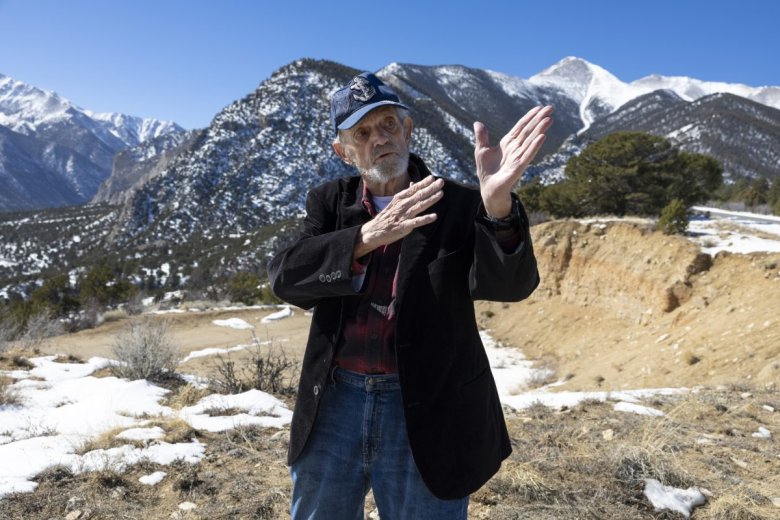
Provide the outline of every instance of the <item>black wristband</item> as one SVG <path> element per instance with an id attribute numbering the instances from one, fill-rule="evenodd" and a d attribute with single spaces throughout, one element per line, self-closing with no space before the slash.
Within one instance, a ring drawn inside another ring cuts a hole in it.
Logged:
<path id="1" fill-rule="evenodd" d="M 496 218 L 491 216 L 483 209 L 480 216 L 480 220 L 491 229 L 495 231 L 517 230 L 520 226 L 520 214 L 517 199 L 513 197 L 512 200 L 512 208 L 508 216 L 501 218 Z"/>

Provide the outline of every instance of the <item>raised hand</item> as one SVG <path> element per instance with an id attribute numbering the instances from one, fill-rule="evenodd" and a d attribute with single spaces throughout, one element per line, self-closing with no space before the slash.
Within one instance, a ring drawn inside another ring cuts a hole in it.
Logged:
<path id="1" fill-rule="evenodd" d="M 397 193 L 389 205 L 371 220 L 362 226 L 358 235 L 352 258 L 359 258 L 381 246 L 392 243 L 406 236 L 415 228 L 429 224 L 435 221 L 438 216 L 434 213 L 419 215 L 443 197 L 442 189 L 445 182 L 430 175 L 423 180 Z"/>
<path id="2" fill-rule="evenodd" d="M 551 106 L 533 108 L 521 118 L 507 134 L 502 138 L 497 146 L 490 147 L 488 131 L 482 122 L 474 122 L 475 142 L 475 158 L 483 203 L 489 215 L 498 218 L 506 217 L 511 212 L 511 192 L 527 167 L 537 154 L 545 139 L 545 133 L 552 124 L 551 114 L 553 110 Z"/>

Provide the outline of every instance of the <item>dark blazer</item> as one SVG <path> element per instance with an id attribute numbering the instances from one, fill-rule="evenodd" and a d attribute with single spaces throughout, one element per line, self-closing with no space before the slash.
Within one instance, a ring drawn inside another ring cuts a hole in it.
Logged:
<path id="1" fill-rule="evenodd" d="M 461 498 L 477 490 L 495 473 L 512 450 L 491 370 L 476 324 L 472 300 L 517 301 L 529 296 L 540 283 L 525 212 L 521 209 L 523 239 L 516 253 L 504 254 L 491 231 L 476 218 L 483 209 L 479 191 L 446 180 L 442 199 L 428 210 L 439 215 L 435 223 L 418 228 L 403 239 L 400 255 L 396 307 L 396 354 L 409 440 L 418 471 L 433 494 L 444 499 Z M 328 182 L 309 191 L 302 237 L 292 246 L 280 252 L 269 265 L 269 276 L 274 292 L 286 301 L 306 309 L 315 308 L 303 363 L 291 430 L 288 463 L 293 463 L 302 452 L 312 428 L 326 384 L 343 320 L 342 301 L 355 296 L 351 278 L 352 252 L 359 227 L 370 218 L 361 203 L 363 184 L 359 176 Z M 410 162 L 424 176 L 431 175 L 421 160 L 412 154 Z"/>

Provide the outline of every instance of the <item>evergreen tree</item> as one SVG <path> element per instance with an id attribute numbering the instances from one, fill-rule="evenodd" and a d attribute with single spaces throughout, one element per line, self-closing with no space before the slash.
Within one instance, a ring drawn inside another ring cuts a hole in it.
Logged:
<path id="1" fill-rule="evenodd" d="M 684 234 L 689 224 L 686 205 L 681 199 L 673 199 L 662 211 L 658 223 L 658 228 L 664 233 L 668 235 L 675 234 Z"/>
<path id="2" fill-rule="evenodd" d="M 237 302 L 241 302 L 247 305 L 251 305 L 262 299 L 263 295 L 259 278 L 254 274 L 246 272 L 239 272 L 229 279 L 227 286 L 231 301 Z"/>
<path id="3" fill-rule="evenodd" d="M 42 286 L 34 291 L 31 296 L 31 301 L 34 308 L 47 308 L 56 316 L 64 316 L 80 307 L 80 303 L 74 289 L 70 287 L 67 275 L 62 274 L 45 280 Z"/>
<path id="4" fill-rule="evenodd" d="M 554 187 L 546 188 L 539 198 L 542 209 L 558 216 L 578 216 L 598 214 L 611 214 L 621 216 L 628 214 L 645 215 L 657 215 L 672 199 L 678 199 L 686 206 L 707 200 L 722 182 L 722 169 L 713 158 L 699 154 L 677 151 L 665 138 L 637 132 L 617 132 L 608 135 L 585 148 L 580 155 L 570 159 L 565 170 L 565 180 Z"/>

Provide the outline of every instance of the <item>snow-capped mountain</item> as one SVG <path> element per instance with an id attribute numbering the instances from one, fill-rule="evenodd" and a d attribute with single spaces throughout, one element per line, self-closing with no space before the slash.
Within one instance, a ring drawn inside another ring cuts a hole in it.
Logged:
<path id="1" fill-rule="evenodd" d="M 29 209 L 87 202 L 94 196 L 101 182 L 110 174 L 113 157 L 118 151 L 141 144 L 145 140 L 184 130 L 174 123 L 119 114 L 98 114 L 81 108 L 58 95 L 21 82 L 0 74 L 0 125 L 3 129 L 3 145 L 0 152 L 0 179 L 5 189 L 0 205 L 0 210 Z M 46 187 L 42 192 L 35 186 Z"/>
<path id="2" fill-rule="evenodd" d="M 780 175 L 771 153 L 758 154 L 762 159 L 735 167 L 740 150 L 757 150 L 775 143 L 772 131 L 776 109 L 728 94 L 696 97 L 717 86 L 695 80 L 648 78 L 627 85 L 600 67 L 576 58 L 567 58 L 527 80 L 463 66 L 425 66 L 391 63 L 376 74 L 394 87 L 413 114 L 416 123 L 412 150 L 424 157 L 436 173 L 467 183 L 474 183 L 472 121 L 481 120 L 488 126 L 494 143 L 527 109 L 540 104 L 555 105 L 555 121 L 541 154 L 547 157 L 528 171 L 531 175 L 561 172 L 566 159 L 599 133 L 589 128 L 641 130 L 668 136 L 688 150 L 710 153 L 738 175 Z M 166 158 L 164 169 L 158 166 L 153 178 L 129 199 L 114 235 L 124 241 L 146 241 L 200 234 L 238 233 L 297 217 L 302 214 L 306 193 L 312 185 L 355 172 L 343 164 L 329 148 L 333 137 L 329 122 L 328 94 L 358 71 L 329 61 L 299 60 L 278 70 L 252 93 L 219 112 L 209 127 L 177 156 Z M 760 89 L 738 86 L 743 93 L 772 100 L 774 86 Z M 670 88 L 649 92 L 649 88 L 664 84 Z M 641 116 L 663 122 L 645 123 Z M 562 154 L 556 153 L 566 140 Z M 619 116 L 620 124 L 610 119 Z"/>
<path id="3" fill-rule="evenodd" d="M 211 124 L 187 150 L 172 160 L 165 171 L 148 182 L 134 194 L 126 207 L 116 236 L 123 240 L 155 240 L 169 236 L 186 237 L 198 233 L 239 233 L 301 215 L 307 191 L 316 184 L 356 172 L 344 164 L 330 149 L 335 136 L 329 121 L 329 94 L 360 71 L 327 61 L 299 60 L 280 69 L 248 96 L 229 105 L 214 118 Z M 411 98 L 401 90 L 401 97 L 414 111 L 416 128 L 412 148 L 426 157 L 428 167 L 441 175 L 463 182 L 474 182 L 473 146 L 462 122 L 469 114 L 462 111 L 453 115 L 427 97 Z"/>
<path id="4" fill-rule="evenodd" d="M 201 134 L 201 129 L 183 132 L 173 132 L 149 139 L 137 146 L 118 152 L 114 157 L 111 174 L 108 178 L 104 180 L 91 202 L 97 203 L 120 204 L 124 202 L 145 183 L 155 176 L 163 172 L 174 158 L 185 151 L 195 142 Z"/>
<path id="5" fill-rule="evenodd" d="M 579 105 L 579 112 L 583 125 L 578 131 L 584 131 L 597 119 L 605 116 L 633 99 L 658 90 L 669 90 L 685 101 L 694 101 L 702 97 L 718 93 L 727 93 L 746 98 L 765 105 L 780 109 L 780 87 L 773 86 L 763 87 L 750 87 L 745 85 L 703 81 L 687 77 L 668 77 L 657 75 L 651 75 L 626 84 L 603 68 L 576 57 L 567 57 L 550 67 L 526 80 L 514 81 L 510 78 L 508 84 L 523 85 L 526 89 L 536 87 L 549 91 L 559 91 Z"/>
<path id="6" fill-rule="evenodd" d="M 684 150 L 714 156 L 721 164 L 727 178 L 764 176 L 772 178 L 780 176 L 780 110 L 733 94 L 719 93 L 704 96 L 690 102 L 670 90 L 657 90 L 631 100 L 610 114 L 595 121 L 590 127 L 567 140 L 558 151 L 533 168 L 532 174 L 541 176 L 546 183 L 562 179 L 566 162 L 589 144 L 611 133 L 619 131 L 636 131 L 649 133 L 667 138 L 676 146 Z"/>
<path id="7" fill-rule="evenodd" d="M 64 232 L 47 230 L 45 237 L 62 235 L 53 249 L 35 226 L 13 250 L 0 251 L 0 281 L 4 264 L 11 272 L 34 276 L 41 268 L 26 262 L 33 249 L 41 250 L 38 258 L 61 259 L 70 268 L 82 261 L 86 243 L 95 256 L 130 259 L 140 278 L 169 262 L 180 280 L 200 280 L 200 285 L 210 285 L 213 279 L 239 270 L 262 271 L 267 254 L 289 241 L 302 213 L 308 188 L 339 176 L 356 174 L 330 150 L 334 136 L 329 119 L 329 94 L 359 71 L 337 63 L 302 59 L 281 68 L 242 99 L 233 102 L 217 114 L 207 128 L 185 134 L 167 133 L 130 148 L 124 143 L 119 154 L 105 143 L 122 135 L 105 130 L 110 116 L 97 121 L 88 112 L 64 107 L 55 94 L 37 98 L 35 135 L 20 132 L 34 123 L 17 123 L 16 130 L 0 126 L 0 208 L 21 199 L 19 193 L 61 192 L 60 184 L 71 187 L 71 198 L 46 201 L 51 206 L 77 203 L 88 189 L 79 186 L 86 174 L 92 175 L 93 194 L 103 173 L 95 165 L 97 156 L 114 169 L 95 200 L 122 204 L 117 211 L 100 205 L 39 212 L 45 224 L 68 223 Z M 666 136 L 683 148 L 715 155 L 732 175 L 780 176 L 780 110 L 775 109 L 778 87 L 723 86 L 740 90 L 741 94 L 708 93 L 719 85 L 686 78 L 651 77 L 625 84 L 603 69 L 575 58 L 568 58 L 528 79 L 455 65 L 437 67 L 392 63 L 376 73 L 395 88 L 415 119 L 415 132 L 411 150 L 423 157 L 435 173 L 466 183 L 474 183 L 472 122 L 479 119 L 488 126 L 493 144 L 531 106 L 553 104 L 555 122 L 545 143 L 541 160 L 529 169 L 529 176 L 562 172 L 567 159 L 597 137 L 616 130 L 640 130 Z M 29 214 L 9 215 L 7 229 L 17 236 L 20 223 L 34 220 Z M 96 225 L 77 242 L 68 238 L 90 218 Z M 10 176 L 3 157 L 14 157 L 13 167 L 30 175 Z M 41 144 L 39 136 L 57 135 L 57 143 Z M 73 149 L 81 140 L 92 144 L 80 152 Z M 73 124 L 55 133 L 59 120 Z M 140 139 L 147 134 L 137 125 L 134 135 Z M 105 132 L 92 133 L 97 126 Z"/>

